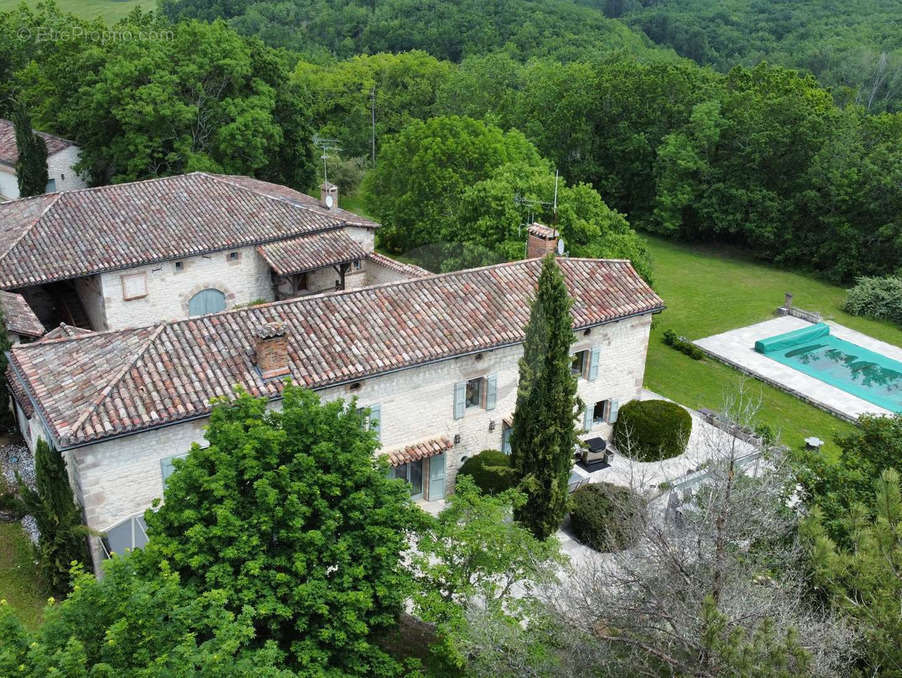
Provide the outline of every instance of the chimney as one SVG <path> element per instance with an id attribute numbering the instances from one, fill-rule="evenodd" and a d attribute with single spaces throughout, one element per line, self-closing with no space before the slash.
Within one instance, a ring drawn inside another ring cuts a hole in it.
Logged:
<path id="1" fill-rule="evenodd" d="M 325 181 L 321 186 L 321 206 L 328 210 L 338 209 L 338 187 L 335 185 Z"/>
<path id="2" fill-rule="evenodd" d="M 263 379 L 271 379 L 289 374 L 287 344 L 287 335 L 284 323 L 277 321 L 262 324 L 256 331 L 256 363 Z"/>
<path id="3" fill-rule="evenodd" d="M 527 258 L 531 259 L 543 257 L 550 252 L 556 251 L 558 243 L 558 235 L 555 229 L 554 229 L 537 222 L 532 224 L 528 228 L 527 253 Z"/>

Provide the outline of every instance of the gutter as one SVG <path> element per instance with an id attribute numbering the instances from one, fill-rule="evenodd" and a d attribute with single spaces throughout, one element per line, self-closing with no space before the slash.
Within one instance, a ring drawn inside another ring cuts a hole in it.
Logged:
<path id="1" fill-rule="evenodd" d="M 372 379 L 412 369 L 423 367 L 494 350 L 502 349 L 523 344 L 522 340 L 491 346 L 424 361 L 391 369 L 334 382 L 311 388 L 314 393 L 368 379 Z M 68 451 L 155 430 L 208 418 L 212 410 L 171 421 L 154 424 L 134 430 L 119 433 L 67 446 L 56 444 L 59 451 Z M 653 309 L 632 313 L 612 319 L 592 324 L 573 327 L 574 331 L 581 331 L 647 315 L 654 315 L 663 311 L 666 307 L 662 305 Z M 20 371 L 14 367 L 14 370 L 26 386 L 26 391 L 37 412 L 41 412 L 41 419 L 47 430 L 52 431 L 32 395 L 27 380 L 22 378 Z M 282 394 L 267 398 L 270 403 L 282 400 Z M 10 360 L 9 365 L 15 364 Z"/>

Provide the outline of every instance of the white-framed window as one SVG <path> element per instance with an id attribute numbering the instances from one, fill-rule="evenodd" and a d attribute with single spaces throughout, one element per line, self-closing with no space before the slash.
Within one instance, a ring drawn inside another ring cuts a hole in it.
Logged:
<path id="1" fill-rule="evenodd" d="M 585 375 L 588 361 L 588 350 L 581 350 L 571 356 L 571 374 L 581 377 Z"/>
<path id="2" fill-rule="evenodd" d="M 146 272 L 121 275 L 122 292 L 124 301 L 128 301 L 142 298 L 147 296 L 147 291 Z"/>
<path id="3" fill-rule="evenodd" d="M 370 405 L 358 408 L 358 412 L 365 413 L 368 409 L 368 412 L 365 417 L 365 426 L 366 430 L 374 432 L 377 438 L 381 443 L 381 405 L 377 404 Z"/>

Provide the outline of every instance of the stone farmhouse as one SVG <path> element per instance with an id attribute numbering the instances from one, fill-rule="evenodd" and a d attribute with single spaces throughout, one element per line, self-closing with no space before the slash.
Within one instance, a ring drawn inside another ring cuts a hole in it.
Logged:
<path id="1" fill-rule="evenodd" d="M 100 331 L 142 326 L 165 320 L 177 320 L 252 304 L 427 275 L 425 270 L 398 262 L 374 252 L 374 232 L 380 225 L 338 207 L 337 188 L 324 184 L 319 200 L 283 186 L 244 177 L 194 173 L 185 175 L 44 195 L 0 204 L 0 289 L 20 294 L 47 328 L 63 324 Z"/>
<path id="2" fill-rule="evenodd" d="M 66 458 L 71 482 L 90 527 L 106 536 L 91 539 L 95 566 L 110 552 L 146 543 L 142 514 L 162 493 L 175 458 L 185 455 L 193 442 L 203 446 L 211 399 L 230 395 L 235 384 L 279 407 L 285 378 L 314 390 L 324 399 L 352 399 L 369 410 L 368 424 L 376 431 L 396 477 L 407 479 L 415 500 L 440 500 L 451 487 L 461 462 L 485 448 L 507 449 L 525 327 L 541 264 L 534 259 L 441 275 L 432 275 L 163 322 L 155 325 L 94 333 L 58 328 L 52 337 L 12 347 L 8 375 L 17 416 L 30 447 L 39 437 L 50 441 Z M 574 302 L 572 312 L 577 340 L 572 348 L 574 373 L 579 376 L 579 395 L 588 405 L 582 427 L 593 435 L 608 436 L 620 403 L 637 397 L 642 387 L 651 316 L 664 305 L 627 261 L 560 258 L 559 262 Z M 260 193 L 274 190 L 249 181 L 246 192 L 256 201 L 289 215 L 294 206 Z M 223 188 L 227 196 L 246 189 L 232 178 L 196 175 L 187 181 Z M 255 251 L 249 246 L 226 251 L 239 251 L 239 265 Z M 185 300 L 190 285 L 170 293 L 171 299 Z M 360 226 L 354 242 L 362 242 L 370 227 Z M 235 292 L 235 302 L 259 292 Z M 216 255 L 221 265 L 232 266 L 227 256 Z"/>
<path id="3" fill-rule="evenodd" d="M 48 154 L 47 160 L 49 179 L 45 192 L 64 191 L 83 188 L 87 185 L 74 169 L 80 155 L 80 150 L 72 141 L 42 132 L 37 133 L 46 143 Z M 18 198 L 19 194 L 16 166 L 18 159 L 18 148 L 16 142 L 14 125 L 10 120 L 0 119 L 0 200 L 10 200 Z"/>

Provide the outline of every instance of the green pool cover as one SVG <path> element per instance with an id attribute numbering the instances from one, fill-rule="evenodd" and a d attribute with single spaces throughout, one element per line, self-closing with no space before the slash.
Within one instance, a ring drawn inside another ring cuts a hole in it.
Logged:
<path id="1" fill-rule="evenodd" d="M 902 412 L 902 363 L 831 335 L 829 326 L 824 323 L 819 323 L 812 326 L 760 340 L 755 343 L 755 350 L 778 362 L 786 365 L 862 399 L 894 412 Z"/>

